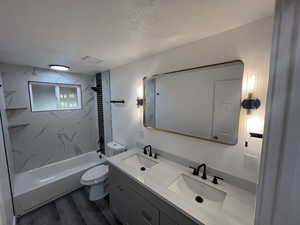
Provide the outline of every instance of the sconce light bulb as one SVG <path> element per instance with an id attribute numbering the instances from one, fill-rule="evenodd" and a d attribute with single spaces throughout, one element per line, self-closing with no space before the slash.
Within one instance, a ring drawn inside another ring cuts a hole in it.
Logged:
<path id="1" fill-rule="evenodd" d="M 253 93 L 255 88 L 256 82 L 256 76 L 255 75 L 251 75 L 248 79 L 248 93 Z"/>
<path id="2" fill-rule="evenodd" d="M 143 86 L 141 86 L 137 88 L 137 98 L 139 99 L 143 99 Z"/>

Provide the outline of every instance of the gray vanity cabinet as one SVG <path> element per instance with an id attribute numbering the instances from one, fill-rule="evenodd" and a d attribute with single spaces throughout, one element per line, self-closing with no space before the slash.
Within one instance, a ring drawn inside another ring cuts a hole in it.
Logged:
<path id="1" fill-rule="evenodd" d="M 109 173 L 109 179 L 110 207 L 113 212 L 124 225 L 194 225 L 198 224 L 191 220 L 176 209 L 140 184 L 131 178 L 114 166 L 110 166 Z"/>
<path id="2" fill-rule="evenodd" d="M 114 213 L 124 225 L 159 225 L 159 210 L 157 209 L 144 199 L 137 193 L 129 187 L 127 186 L 116 185 L 110 189 L 110 207 Z"/>
<path id="3" fill-rule="evenodd" d="M 165 225 L 179 225 L 177 224 L 166 215 L 164 213 L 160 213 L 160 224 Z"/>
<path id="4" fill-rule="evenodd" d="M 147 201 L 134 191 L 129 189 L 128 192 L 128 199 L 130 199 L 130 203 L 133 210 L 133 218 L 131 219 L 132 223 L 131 224 L 133 225 L 137 224 L 142 225 L 159 225 L 159 211 Z"/>
<path id="5" fill-rule="evenodd" d="M 123 222 L 124 225 L 128 225 L 130 224 L 128 220 L 129 220 L 128 215 L 129 217 L 132 213 L 129 207 L 130 205 L 128 202 L 126 191 L 123 186 L 115 186 L 117 187 L 112 187 L 110 190 L 110 203 L 111 209 L 116 216 L 117 214 L 118 219 Z M 125 203 L 128 206 L 124 207 Z"/>

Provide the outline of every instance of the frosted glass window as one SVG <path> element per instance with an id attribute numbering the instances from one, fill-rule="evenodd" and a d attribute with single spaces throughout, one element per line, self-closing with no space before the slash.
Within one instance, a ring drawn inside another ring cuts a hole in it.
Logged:
<path id="1" fill-rule="evenodd" d="M 32 111 L 43 111 L 60 110 L 64 110 L 81 109 L 81 89 L 79 85 L 56 84 L 52 83 L 33 82 L 29 82 L 29 87 L 31 106 Z"/>
<path id="2" fill-rule="evenodd" d="M 79 104 L 77 92 L 77 88 L 73 87 L 59 87 L 60 105 L 61 108 L 74 108 L 79 107 Z"/>

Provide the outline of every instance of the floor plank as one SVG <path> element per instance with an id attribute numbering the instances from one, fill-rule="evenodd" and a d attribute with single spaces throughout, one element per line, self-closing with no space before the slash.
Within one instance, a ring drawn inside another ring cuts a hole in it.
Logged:
<path id="1" fill-rule="evenodd" d="M 30 213 L 28 214 L 27 214 L 17 219 L 17 224 L 20 225 L 33 225 L 33 218 Z"/>
<path id="2" fill-rule="evenodd" d="M 72 198 L 80 213 L 84 220 L 86 224 L 87 225 L 109 225 L 109 223 L 103 215 L 99 209 L 95 204 L 96 203 L 91 202 L 87 199 L 86 195 L 83 190 L 79 190 L 72 193 Z"/>
<path id="3" fill-rule="evenodd" d="M 121 225 L 114 217 L 112 213 L 109 208 L 108 202 L 108 198 L 97 201 L 97 204 L 88 200 L 88 193 L 83 189 L 79 189 L 48 204 L 29 213 L 17 219 L 17 225 Z"/>
<path id="4" fill-rule="evenodd" d="M 72 199 L 72 197 L 68 195 L 55 201 L 55 203 L 61 222 L 62 225 L 86 225 L 86 224 L 75 204 Z"/>
<path id="5" fill-rule="evenodd" d="M 53 225 L 53 224 L 57 225 L 61 225 L 57 210 L 54 203 L 50 203 L 46 205 L 25 215 L 20 218 L 18 218 L 17 224 L 20 225 Z"/>
<path id="6" fill-rule="evenodd" d="M 109 207 L 109 198 L 108 196 L 103 199 L 96 201 L 95 202 L 95 203 L 97 206 L 99 208 L 106 219 L 112 225 L 122 225 L 116 218 L 113 214 Z"/>
<path id="7" fill-rule="evenodd" d="M 112 210 L 106 209 L 105 208 L 102 212 L 102 213 L 106 219 L 108 222 L 109 220 L 110 225 L 122 225 L 116 218 L 111 211 Z"/>
<path id="8" fill-rule="evenodd" d="M 33 221 L 32 225 L 53 225 L 53 224 L 57 225 L 61 225 L 59 216 L 56 208 L 54 203 L 50 203 L 46 205 L 37 210 L 36 210 L 32 213 Z"/>

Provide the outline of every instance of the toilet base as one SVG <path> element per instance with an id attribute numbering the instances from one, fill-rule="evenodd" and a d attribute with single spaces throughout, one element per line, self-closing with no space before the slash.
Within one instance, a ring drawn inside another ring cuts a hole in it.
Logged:
<path id="1" fill-rule="evenodd" d="M 105 182 L 98 184 L 91 185 L 89 188 L 89 199 L 90 201 L 94 201 L 99 200 L 105 197 L 108 193 L 107 188 L 108 184 L 106 180 Z"/>

